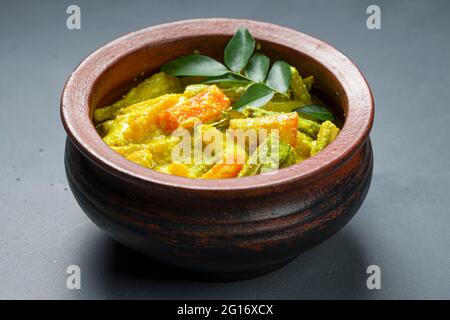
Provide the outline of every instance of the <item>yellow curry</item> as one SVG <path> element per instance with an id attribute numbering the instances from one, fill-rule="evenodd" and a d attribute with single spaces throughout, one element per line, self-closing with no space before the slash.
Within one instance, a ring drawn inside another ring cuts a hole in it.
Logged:
<path id="1" fill-rule="evenodd" d="M 180 143 L 180 138 L 171 134 L 178 128 L 205 131 L 209 129 L 216 130 L 224 135 L 224 129 L 278 129 L 279 147 L 285 154 L 280 156 L 280 168 L 300 162 L 316 154 L 336 138 L 340 130 L 330 121 L 320 122 L 305 114 L 288 111 L 298 104 L 296 99 L 302 94 L 312 99 L 307 89 L 311 87 L 312 78 L 300 80 L 295 69 L 292 70 L 301 89 L 298 93 L 292 87 L 291 98 L 277 97 L 261 108 L 246 107 L 242 112 L 231 110 L 231 104 L 239 98 L 242 88 L 211 85 L 196 84 L 184 86 L 180 79 L 161 72 L 154 75 L 134 88 L 120 100 L 112 105 L 95 110 L 94 119 L 105 143 L 125 158 L 148 168 L 162 172 L 193 178 L 229 178 L 265 172 L 261 167 L 258 173 L 249 165 L 244 164 L 202 163 L 186 164 L 172 160 L 171 153 L 174 147 Z M 256 149 L 252 154 L 246 156 L 246 162 L 260 150 Z M 200 126 L 195 126 L 195 122 L 202 122 Z M 302 105 L 311 102 L 302 100 Z M 261 142 L 258 147 L 263 147 L 265 143 Z M 276 138 L 269 135 L 268 140 Z"/>
<path id="2" fill-rule="evenodd" d="M 300 162 L 318 153 L 336 138 L 340 130 L 333 122 L 333 113 L 317 98 L 310 93 L 315 81 L 312 76 L 303 79 L 296 68 L 281 60 L 272 61 L 260 51 L 261 47 L 246 28 L 239 28 L 224 49 L 224 64 L 210 57 L 196 53 L 180 57 L 161 66 L 161 72 L 153 75 L 129 91 L 123 98 L 111 105 L 94 110 L 94 121 L 105 143 L 122 156 L 140 165 L 161 172 L 191 178 L 215 179 L 242 177 L 271 172 Z"/>

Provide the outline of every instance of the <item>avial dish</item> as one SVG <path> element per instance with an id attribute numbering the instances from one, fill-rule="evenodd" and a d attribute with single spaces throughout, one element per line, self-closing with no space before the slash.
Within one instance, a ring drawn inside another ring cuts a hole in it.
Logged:
<path id="1" fill-rule="evenodd" d="M 217 179 L 250 176 L 274 171 L 303 161 L 321 151 L 336 138 L 340 130 L 334 122 L 335 118 L 332 111 L 316 96 L 311 92 L 314 85 L 314 76 L 303 78 L 296 68 L 281 60 L 271 61 L 263 52 L 261 47 L 246 28 L 239 28 L 226 46 L 224 52 L 224 64 L 210 57 L 197 52 L 174 59 L 161 66 L 161 70 L 134 87 L 119 100 L 108 106 L 96 109 L 94 113 L 94 123 L 104 142 L 123 157 L 140 165 L 160 172 L 190 178 Z"/>

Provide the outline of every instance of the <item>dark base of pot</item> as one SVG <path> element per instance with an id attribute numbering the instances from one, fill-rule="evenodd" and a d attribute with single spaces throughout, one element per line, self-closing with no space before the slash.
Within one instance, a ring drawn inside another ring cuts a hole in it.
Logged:
<path id="1" fill-rule="evenodd" d="M 173 198 L 163 201 L 154 195 L 153 191 L 130 184 L 123 188 L 123 181 L 116 181 L 114 176 L 105 174 L 89 161 L 68 141 L 66 152 L 66 171 L 70 188 L 81 207 L 93 222 L 117 241 L 125 246 L 152 258 L 152 260 L 138 259 L 134 264 L 125 257 L 121 260 L 146 274 L 151 275 L 153 269 L 160 275 L 171 273 L 171 277 L 181 277 L 204 281 L 231 281 L 247 279 L 263 275 L 277 269 L 291 261 L 302 252 L 326 240 L 343 227 L 359 209 L 369 189 L 373 166 L 372 148 L 369 140 L 355 157 L 342 166 L 340 171 L 309 185 L 304 189 L 296 189 L 277 198 L 275 193 L 271 198 L 277 201 L 266 203 L 276 211 L 279 207 L 286 208 L 286 200 L 293 207 L 293 211 L 281 217 L 274 216 L 264 221 L 241 221 L 252 232 L 244 235 L 242 230 L 233 230 L 232 224 L 222 224 L 222 229 L 218 229 L 218 224 L 212 219 L 211 226 L 188 219 L 193 215 L 208 217 L 213 210 L 203 212 L 201 206 L 196 206 L 197 202 L 210 206 L 214 205 L 215 211 L 228 206 L 227 200 L 196 199 L 196 202 L 178 203 L 179 199 Z M 308 202 L 304 200 L 305 205 L 302 211 L 298 211 L 298 194 L 308 192 L 322 196 L 314 206 L 306 206 Z M 250 198 L 244 208 L 253 208 L 255 199 Z M 240 203 L 241 212 L 237 212 L 234 216 L 244 216 L 246 212 Z M 169 218 L 173 211 L 182 211 L 176 218 Z M 185 206 L 191 208 L 194 214 L 186 214 Z M 258 197 L 259 205 L 265 201 L 265 197 Z M 216 235 L 217 228 L 222 234 Z M 282 219 L 290 219 L 289 224 Z M 148 270 L 141 268 L 148 265 Z"/>
<path id="2" fill-rule="evenodd" d="M 193 271 L 165 264 L 166 263 L 158 262 L 160 268 L 170 269 L 169 272 L 177 275 L 182 278 L 198 281 L 205 282 L 228 282 L 244 280 L 250 279 L 265 275 L 280 268 L 284 266 L 296 258 L 297 257 L 293 257 L 270 266 L 264 268 L 253 270 L 240 272 L 228 273 L 213 273 L 201 272 Z"/>

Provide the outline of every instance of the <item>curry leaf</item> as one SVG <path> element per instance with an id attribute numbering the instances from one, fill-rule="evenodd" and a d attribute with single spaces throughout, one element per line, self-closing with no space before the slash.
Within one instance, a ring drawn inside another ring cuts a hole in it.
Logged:
<path id="1" fill-rule="evenodd" d="M 270 60 L 268 57 L 263 54 L 259 53 L 255 53 L 250 60 L 245 70 L 245 75 L 249 78 L 255 82 L 263 82 L 265 79 L 267 75 L 269 68 L 270 64 Z"/>
<path id="2" fill-rule="evenodd" d="M 298 114 L 299 113 L 301 113 L 309 115 L 317 119 L 322 121 L 326 121 L 328 120 L 333 121 L 334 117 L 332 113 L 326 108 L 322 106 L 316 105 L 307 105 L 294 109 Z"/>
<path id="3" fill-rule="evenodd" d="M 227 45 L 224 52 L 224 61 L 226 65 L 230 69 L 235 72 L 239 72 L 243 70 L 247 64 L 249 60 L 252 55 L 255 45 L 255 40 L 250 33 L 246 28 L 239 28 Z"/>
<path id="4" fill-rule="evenodd" d="M 234 74 L 228 73 L 227 74 L 220 76 L 213 77 L 209 77 L 203 81 L 201 82 L 205 84 L 218 83 L 234 85 L 243 85 L 250 84 L 251 81 L 243 77 Z"/>
<path id="5" fill-rule="evenodd" d="M 270 70 L 267 78 L 266 83 L 269 87 L 281 93 L 285 93 L 288 89 L 290 85 L 291 75 L 291 70 L 289 64 L 281 60 L 275 62 Z"/>
<path id="6" fill-rule="evenodd" d="M 264 105 L 270 101 L 274 95 L 274 91 L 265 85 L 258 83 L 251 85 L 235 104 L 232 109 L 242 110 L 246 106 L 250 105 L 254 107 L 260 107 Z"/>
<path id="7" fill-rule="evenodd" d="M 161 70 L 171 75 L 176 76 L 220 76 L 226 74 L 228 71 L 224 65 L 217 61 L 212 58 L 202 55 L 194 54 L 180 57 L 165 64 L 161 67 Z"/>

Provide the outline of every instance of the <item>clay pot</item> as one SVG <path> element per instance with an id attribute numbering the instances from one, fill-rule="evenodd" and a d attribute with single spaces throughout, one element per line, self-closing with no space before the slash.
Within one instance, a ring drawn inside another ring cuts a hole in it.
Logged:
<path id="1" fill-rule="evenodd" d="M 359 209 L 366 195 L 371 181 L 373 162 L 369 133 L 373 124 L 374 105 L 370 88 L 357 67 L 343 54 L 324 42 L 293 30 L 267 23 L 245 20 L 221 19 L 198 19 L 159 25 L 128 34 L 100 48 L 84 60 L 71 75 L 63 91 L 61 102 L 61 118 L 68 135 L 65 157 L 65 166 L 70 187 L 80 206 L 95 223 L 122 244 L 167 264 L 200 273 L 206 277 L 228 279 L 246 278 L 270 271 L 286 263 L 303 251 L 325 240 L 345 225 Z M 303 75 L 314 75 L 316 82 L 315 93 L 344 118 L 344 125 L 336 140 L 320 153 L 299 164 L 280 170 L 274 174 L 222 180 L 196 180 L 163 174 L 140 166 L 123 158 L 104 144 L 94 127 L 92 119 L 93 110 L 117 99 L 141 79 L 157 71 L 163 63 L 196 50 L 221 60 L 226 43 L 240 25 L 247 27 L 261 45 L 263 52 L 272 59 L 281 59 L 298 68 Z"/>

